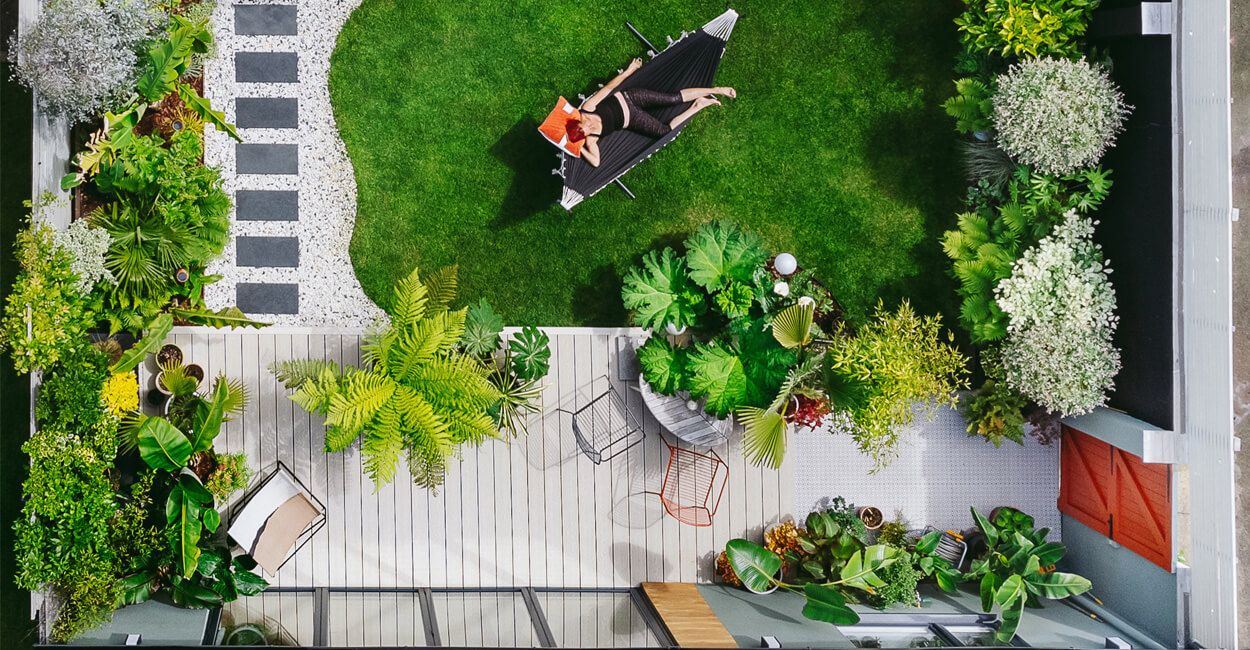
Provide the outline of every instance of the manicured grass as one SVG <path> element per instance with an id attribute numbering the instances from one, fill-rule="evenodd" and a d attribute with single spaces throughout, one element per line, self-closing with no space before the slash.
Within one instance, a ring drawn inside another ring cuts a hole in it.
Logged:
<path id="1" fill-rule="evenodd" d="M 717 84 L 736 86 L 740 98 L 701 114 L 677 141 L 624 177 L 637 201 L 610 187 L 568 213 L 554 204 L 560 188 L 555 151 L 534 130 L 559 95 L 572 99 L 610 77 L 641 49 L 623 26 L 628 18 L 654 42 L 700 26 L 723 11 L 725 3 L 697 0 L 595 3 L 567 0 L 510 0 L 491 7 L 427 0 L 365 0 L 342 31 L 332 62 L 330 88 L 339 127 L 355 167 L 359 204 L 351 257 L 366 292 L 376 300 L 385 300 L 394 281 L 416 267 L 459 264 L 464 299 L 488 298 L 512 323 L 618 325 L 627 320 L 619 299 L 620 276 L 646 249 L 680 240 L 698 224 L 714 218 L 731 218 L 764 235 L 777 250 L 792 250 L 804 266 L 815 268 L 855 320 L 863 317 L 881 297 L 890 303 L 907 296 L 920 310 L 952 313 L 954 293 L 937 237 L 952 222 L 963 187 L 952 126 L 938 105 L 951 92 L 950 65 L 958 44 L 951 23 L 958 3 L 945 1 L 765 0 L 733 3 L 741 15 L 721 65 Z"/>

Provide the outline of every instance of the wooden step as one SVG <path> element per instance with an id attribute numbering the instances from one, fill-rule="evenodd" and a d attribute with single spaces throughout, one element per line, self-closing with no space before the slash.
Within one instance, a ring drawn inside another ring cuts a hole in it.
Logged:
<path id="1" fill-rule="evenodd" d="M 691 583 L 645 582 L 640 586 L 678 647 L 701 648 L 736 648 L 737 644 L 699 592 L 696 585 Z"/>

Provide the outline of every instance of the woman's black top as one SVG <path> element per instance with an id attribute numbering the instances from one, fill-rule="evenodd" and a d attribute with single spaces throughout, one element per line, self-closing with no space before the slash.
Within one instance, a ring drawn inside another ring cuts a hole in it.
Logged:
<path id="1" fill-rule="evenodd" d="M 624 126 L 624 115 L 620 100 L 615 92 L 606 97 L 600 102 L 595 111 L 591 111 L 592 114 L 599 116 L 602 122 L 602 132 L 599 137 L 603 137 L 614 131 L 619 130 Z"/>

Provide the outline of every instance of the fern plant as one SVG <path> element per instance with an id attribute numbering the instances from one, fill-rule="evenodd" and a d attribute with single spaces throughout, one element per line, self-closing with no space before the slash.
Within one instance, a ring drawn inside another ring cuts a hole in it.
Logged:
<path id="1" fill-rule="evenodd" d="M 947 114 L 956 119 L 956 128 L 959 132 L 968 134 L 989 132 L 992 127 L 993 103 L 993 90 L 989 84 L 974 78 L 963 78 L 955 81 L 956 95 L 949 98 L 942 105 Z"/>
<path id="2" fill-rule="evenodd" d="M 491 412 L 499 408 L 502 392 L 488 379 L 493 368 L 459 350 L 465 327 L 466 310 L 448 308 L 455 292 L 454 269 L 423 277 L 415 270 L 397 284 L 388 311 L 390 324 L 365 342 L 362 368 L 346 367 L 323 361 L 295 360 L 270 366 L 280 381 L 295 392 L 290 398 L 307 411 L 326 417 L 326 452 L 340 452 L 360 440 L 364 470 L 379 488 L 393 480 L 401 454 L 405 456 L 415 484 L 434 489 L 443 482 L 448 459 L 462 444 L 475 444 L 501 436 Z"/>

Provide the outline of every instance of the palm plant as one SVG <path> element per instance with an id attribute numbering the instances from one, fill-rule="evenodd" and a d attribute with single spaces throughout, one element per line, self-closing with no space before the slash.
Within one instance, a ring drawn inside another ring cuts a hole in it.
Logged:
<path id="1" fill-rule="evenodd" d="M 480 360 L 461 352 L 458 346 L 465 329 L 466 309 L 448 309 L 455 292 L 454 276 L 445 271 L 423 279 L 416 270 L 397 284 L 388 312 L 390 325 L 366 341 L 362 368 L 345 367 L 326 361 L 294 360 L 270 366 L 281 383 L 296 391 L 290 398 L 306 410 L 326 417 L 326 452 L 342 451 L 360 439 L 364 469 L 378 488 L 393 480 L 401 451 L 405 455 L 415 483 L 433 489 L 442 483 L 447 461 L 461 444 L 476 444 L 500 435 L 490 412 L 500 404 L 501 392 L 489 380 L 491 368 Z"/>

